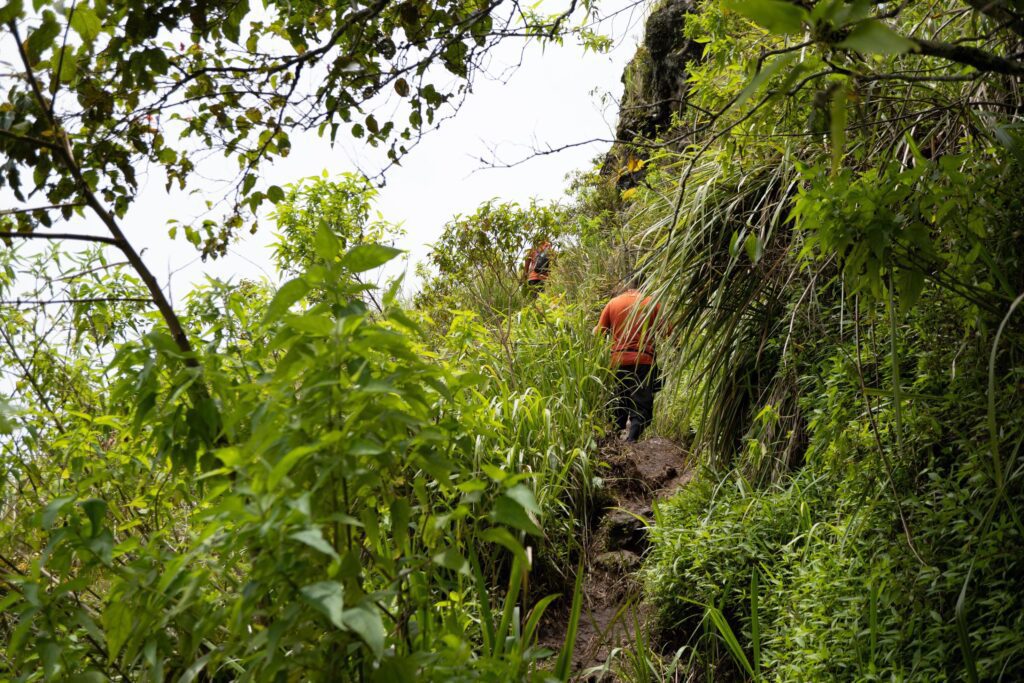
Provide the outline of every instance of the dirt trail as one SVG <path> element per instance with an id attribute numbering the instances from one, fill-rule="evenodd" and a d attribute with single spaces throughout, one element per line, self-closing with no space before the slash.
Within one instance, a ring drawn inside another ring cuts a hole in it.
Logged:
<path id="1" fill-rule="evenodd" d="M 690 481 L 693 474 L 682 449 L 671 441 L 657 436 L 632 445 L 612 440 L 605 445 L 602 458 L 611 466 L 605 477 L 607 500 L 589 535 L 584 568 L 583 607 L 573 659 L 577 680 L 598 680 L 600 675 L 582 676 L 582 672 L 605 663 L 614 649 L 634 640 L 634 629 L 646 622 L 650 609 L 640 601 L 639 585 L 635 574 L 648 547 L 646 528 L 652 517 L 652 501 L 669 495 Z M 561 649 L 567 625 L 567 608 L 546 624 L 541 637 L 542 643 L 556 650 Z"/>

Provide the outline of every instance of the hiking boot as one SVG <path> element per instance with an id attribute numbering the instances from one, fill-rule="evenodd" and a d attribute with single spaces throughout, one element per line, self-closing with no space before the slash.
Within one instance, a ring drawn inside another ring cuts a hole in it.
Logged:
<path id="1" fill-rule="evenodd" d="M 629 430 L 625 440 L 628 443 L 636 443 L 639 439 L 641 433 L 643 429 L 643 425 L 638 422 L 631 421 L 630 419 Z"/>

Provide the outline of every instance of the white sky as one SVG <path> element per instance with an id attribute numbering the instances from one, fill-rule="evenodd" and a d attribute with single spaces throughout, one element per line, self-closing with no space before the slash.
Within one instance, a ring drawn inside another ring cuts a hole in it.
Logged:
<path id="1" fill-rule="evenodd" d="M 459 213 L 468 213 L 490 197 L 526 203 L 531 198 L 556 199 L 563 195 L 567 173 L 589 167 L 595 156 L 608 150 L 609 143 L 597 143 L 533 159 L 514 168 L 481 170 L 480 156 L 490 158 L 492 149 L 507 163 L 529 156 L 530 151 L 596 138 L 612 138 L 623 69 L 632 56 L 642 32 L 645 8 L 626 10 L 603 23 L 602 31 L 617 41 L 610 54 L 585 53 L 579 45 L 523 47 L 521 42 L 506 41 L 492 53 L 489 72 L 498 74 L 522 59 L 522 65 L 502 83 L 479 73 L 472 92 L 459 113 L 425 138 L 398 167 L 390 170 L 375 206 L 387 221 L 404 224 L 406 236 L 398 246 L 409 251 L 413 263 L 424 256 L 448 219 Z M 163 179 L 154 176 L 147 181 L 122 224 L 128 236 L 175 301 L 207 275 L 224 279 L 255 278 L 272 273 L 269 258 L 274 229 L 271 221 L 262 221 L 260 231 L 233 244 L 227 257 L 202 263 L 196 250 L 180 235 L 173 241 L 167 235 L 169 218 L 189 222 L 202 208 L 204 196 L 165 193 Z M 293 134 L 291 156 L 262 167 L 261 182 L 282 185 L 325 171 L 332 175 L 362 167 L 375 172 L 373 151 L 346 136 L 342 128 L 335 148 L 314 133 Z M 629 0 L 611 0 L 601 4 L 601 16 L 609 16 L 633 3 Z"/>

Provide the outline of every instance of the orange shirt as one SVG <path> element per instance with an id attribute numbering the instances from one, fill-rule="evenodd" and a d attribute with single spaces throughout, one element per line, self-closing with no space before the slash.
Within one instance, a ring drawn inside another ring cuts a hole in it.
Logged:
<path id="1" fill-rule="evenodd" d="M 640 297 L 638 290 L 630 290 L 610 300 L 603 310 L 598 325 L 599 329 L 610 331 L 612 340 L 612 366 L 654 364 L 654 343 L 656 319 L 660 306 L 651 304 L 651 297 L 645 297 L 639 304 L 639 310 L 634 311 Z"/>
<path id="2" fill-rule="evenodd" d="M 543 281 L 548 279 L 548 273 L 538 273 L 535 269 L 537 258 L 542 251 L 549 250 L 553 247 L 550 242 L 545 241 L 529 250 L 526 257 L 525 268 L 527 272 L 527 281 L 532 282 Z M 550 251 L 548 256 L 551 256 Z"/>

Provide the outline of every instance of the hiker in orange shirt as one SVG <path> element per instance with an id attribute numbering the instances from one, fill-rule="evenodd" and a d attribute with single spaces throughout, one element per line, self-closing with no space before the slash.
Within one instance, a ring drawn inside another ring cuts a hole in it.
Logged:
<path id="1" fill-rule="evenodd" d="M 527 253 L 523 272 L 526 283 L 530 291 L 538 293 L 542 288 L 549 275 L 553 250 L 552 244 L 546 238 L 540 238 Z"/>
<path id="2" fill-rule="evenodd" d="M 600 334 L 610 334 L 612 342 L 611 362 L 616 374 L 616 391 L 613 410 L 616 426 L 620 432 L 628 427 L 627 442 L 636 442 L 652 420 L 655 394 L 661 387 L 658 369 L 655 363 L 655 338 L 661 331 L 658 320 L 659 306 L 639 293 L 640 278 L 635 276 L 626 291 L 610 300 L 603 310 L 594 332 Z"/>

